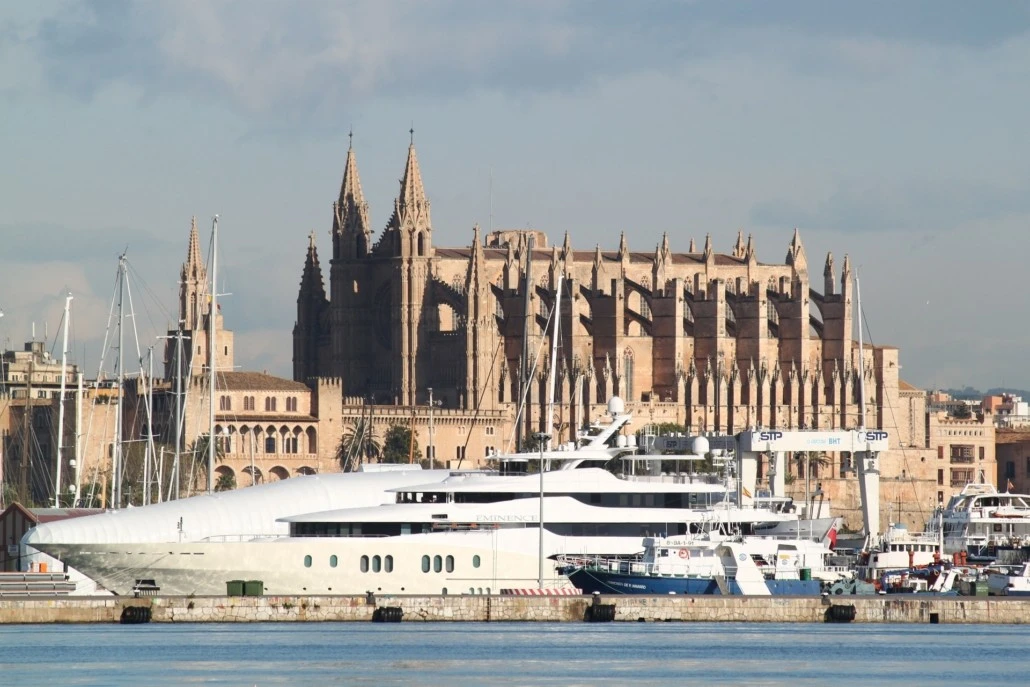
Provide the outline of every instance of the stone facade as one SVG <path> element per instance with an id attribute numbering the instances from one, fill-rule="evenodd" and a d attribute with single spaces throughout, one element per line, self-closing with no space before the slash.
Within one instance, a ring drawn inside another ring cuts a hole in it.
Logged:
<path id="1" fill-rule="evenodd" d="M 1000 491 L 1009 491 L 1026 494 L 1030 492 L 1030 430 L 1024 428 L 1020 429 L 1010 428 L 998 428 L 996 432 L 997 476 L 997 485 Z"/>
<path id="2" fill-rule="evenodd" d="M 425 404 L 430 387 L 447 408 L 466 412 L 499 410 L 514 419 L 522 377 L 529 385 L 523 433 L 553 428 L 564 435 L 599 414 L 610 395 L 620 394 L 641 423 L 657 415 L 699 431 L 736 432 L 747 426 L 833 428 L 858 427 L 859 349 L 852 339 L 852 274 L 847 256 L 838 270 L 832 254 L 823 262 L 822 290 L 816 290 L 802 241 L 796 229 L 782 263 L 760 261 L 754 240 L 739 234 L 730 254 L 718 254 L 709 235 L 700 251 L 691 239 L 687 252 L 674 252 L 667 234 L 653 251 L 631 251 L 624 233 L 617 250 L 574 250 L 570 237 L 548 249 L 545 235 L 534 231 L 501 231 L 482 239 L 477 227 L 468 247 L 436 248 L 429 205 L 415 149 L 411 144 L 393 212 L 383 232 L 374 240 L 353 149 L 349 149 L 339 197 L 334 204 L 332 256 L 327 294 L 313 234 L 310 238 L 300 289 L 294 337 L 294 378 L 340 377 L 346 396 L 406 407 Z M 866 427 L 885 425 L 885 407 L 898 405 L 897 349 L 865 346 Z M 557 367 L 526 364 L 551 342 L 546 317 L 556 299 L 559 276 L 563 277 L 559 355 Z M 551 375 L 556 377 L 556 415 L 548 420 L 543 414 Z"/>

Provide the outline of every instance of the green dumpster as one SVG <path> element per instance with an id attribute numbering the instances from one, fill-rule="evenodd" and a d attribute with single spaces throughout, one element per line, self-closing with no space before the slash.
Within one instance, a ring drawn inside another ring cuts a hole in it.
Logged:
<path id="1" fill-rule="evenodd" d="M 227 596 L 234 597 L 244 595 L 244 581 L 240 580 L 231 580 L 226 582 L 227 588 Z"/>
<path id="2" fill-rule="evenodd" d="M 800 580 L 805 581 L 809 581 L 812 579 L 811 574 L 811 568 L 801 568 L 799 572 L 799 576 Z"/>
<path id="3" fill-rule="evenodd" d="M 243 583 L 243 596 L 262 596 L 264 591 L 264 586 L 262 581 L 258 580 L 250 580 Z"/>

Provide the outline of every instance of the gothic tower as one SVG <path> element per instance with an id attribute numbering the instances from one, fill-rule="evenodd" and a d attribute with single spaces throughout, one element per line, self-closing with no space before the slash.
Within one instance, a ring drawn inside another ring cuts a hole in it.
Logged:
<path id="1" fill-rule="evenodd" d="M 296 381 L 305 381 L 312 377 L 322 376 L 324 353 L 329 333 L 326 319 L 329 307 L 324 287 L 323 277 L 318 256 L 314 233 L 309 234 L 309 243 L 297 301 L 297 318 L 293 332 L 294 368 L 293 376 Z"/>
<path id="2" fill-rule="evenodd" d="M 186 260 L 180 269 L 178 328 L 168 330 L 164 354 L 165 378 L 173 381 L 177 367 L 176 349 L 179 329 L 182 333 L 182 373 L 184 377 L 205 374 L 209 364 L 210 355 L 209 338 L 210 297 L 207 271 L 201 253 L 196 217 L 192 217 Z M 234 363 L 234 332 L 224 329 L 220 306 L 215 316 L 216 354 L 216 370 L 231 371 Z"/>
<path id="3" fill-rule="evenodd" d="M 415 149 L 412 138 L 398 196 L 395 200 L 393 213 L 373 252 L 375 256 L 387 259 L 390 265 L 389 292 L 389 358 L 391 390 L 396 402 L 402 405 L 410 405 L 416 403 L 416 395 L 421 392 L 418 382 L 429 377 L 429 347 L 419 345 L 425 338 L 427 319 L 425 315 L 425 299 L 433 256 L 430 205 L 425 192 Z M 375 306 L 377 310 L 382 310 L 386 304 L 381 302 Z"/>

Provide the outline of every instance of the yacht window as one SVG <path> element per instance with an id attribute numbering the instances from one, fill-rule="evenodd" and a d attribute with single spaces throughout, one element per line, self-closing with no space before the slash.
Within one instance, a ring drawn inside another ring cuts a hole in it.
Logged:
<path id="1" fill-rule="evenodd" d="M 338 563 L 338 557 L 335 555 L 331 555 L 329 560 L 330 564 L 330 567 L 334 567 L 333 568 L 337 567 Z"/>
<path id="2" fill-rule="evenodd" d="M 376 573 L 381 572 L 381 558 L 378 554 L 372 558 L 372 571 Z"/>
<path id="3" fill-rule="evenodd" d="M 312 556 L 307 554 L 304 558 L 304 566 L 310 568 L 312 565 Z"/>
<path id="4" fill-rule="evenodd" d="M 430 570 L 430 557 L 427 555 L 423 555 L 421 565 L 423 573 L 428 573 Z"/>
<path id="5" fill-rule="evenodd" d="M 479 568 L 481 563 L 481 560 L 479 555 L 474 555 L 472 559 L 472 564 L 474 568 Z"/>
<path id="6" fill-rule="evenodd" d="M 362 573 L 367 573 L 369 570 L 369 556 L 363 555 L 360 559 L 360 569 Z"/>
<path id="7" fill-rule="evenodd" d="M 384 561 L 384 570 L 388 573 L 392 573 L 394 565 L 393 560 L 393 555 L 386 555 Z"/>
<path id="8" fill-rule="evenodd" d="M 433 568 L 434 572 L 438 573 L 442 571 L 442 565 L 443 563 L 441 555 L 435 555 L 433 559 Z"/>
<path id="9" fill-rule="evenodd" d="M 454 557 L 449 554 L 446 558 L 446 572 L 450 573 L 454 572 Z"/>

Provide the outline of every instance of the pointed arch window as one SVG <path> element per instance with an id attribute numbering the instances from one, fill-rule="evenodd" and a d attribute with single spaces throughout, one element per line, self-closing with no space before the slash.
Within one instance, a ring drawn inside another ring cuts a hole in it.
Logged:
<path id="1" fill-rule="evenodd" d="M 422 231 L 417 234 L 417 255 L 421 257 L 425 255 L 424 234 Z"/>

